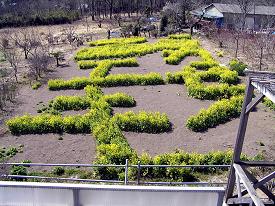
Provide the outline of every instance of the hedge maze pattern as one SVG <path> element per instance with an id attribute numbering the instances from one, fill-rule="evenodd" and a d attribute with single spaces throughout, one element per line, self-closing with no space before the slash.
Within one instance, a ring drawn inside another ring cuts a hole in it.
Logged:
<path id="1" fill-rule="evenodd" d="M 216 100 L 218 101 L 207 109 L 203 109 L 196 115 L 189 117 L 186 126 L 195 132 L 202 131 L 226 122 L 231 119 L 239 116 L 243 99 L 244 85 L 239 85 L 238 73 L 226 67 L 222 66 L 212 57 L 210 53 L 202 48 L 197 40 L 193 40 L 190 35 L 172 35 L 153 44 L 147 43 L 146 38 L 135 38 L 100 40 L 90 43 L 88 48 L 84 48 L 77 52 L 75 59 L 78 63 L 79 69 L 91 69 L 90 77 L 76 77 L 69 80 L 58 79 L 48 80 L 48 89 L 53 90 L 60 90 L 71 89 L 80 90 L 84 89 L 86 93 L 84 96 L 59 96 L 50 101 L 48 107 L 40 110 L 41 114 L 34 116 L 27 115 L 10 119 L 7 123 L 13 135 L 53 133 L 91 133 L 96 140 L 97 146 L 97 157 L 96 164 L 125 164 L 126 159 L 135 164 L 140 160 L 142 164 L 230 164 L 232 152 L 214 152 L 203 155 L 194 153 L 190 154 L 178 151 L 170 154 L 159 155 L 153 158 L 146 154 L 140 156 L 131 148 L 121 131 L 127 131 L 151 133 L 161 133 L 171 131 L 172 127 L 167 114 L 146 112 L 134 113 L 130 111 L 124 114 L 112 115 L 112 107 L 134 107 L 136 103 L 133 97 L 122 93 L 104 95 L 100 88 L 107 87 L 141 85 L 184 84 L 187 88 L 189 96 L 199 99 Z M 137 74 L 124 74 L 110 75 L 109 71 L 114 67 L 137 67 L 138 63 L 135 57 L 153 53 L 161 51 L 165 62 L 173 65 L 178 64 L 187 56 L 199 56 L 202 61 L 196 61 L 185 67 L 180 71 L 172 73 L 168 72 L 165 80 L 159 73 Z M 155 169 L 147 169 L 143 168 L 142 175 L 147 178 L 168 178 L 176 180 L 192 180 L 194 176 L 190 169 L 173 169 L 169 168 Z M 122 178 L 124 170 L 115 168 L 98 168 L 96 171 L 97 177 L 106 179 Z M 61 113 L 68 110 L 85 110 L 89 111 L 84 115 L 62 116 Z M 130 177 L 135 177 L 136 171 L 132 168 Z M 212 82 L 212 84 L 205 84 L 205 82 Z M 207 168 L 203 172 L 209 172 Z"/>

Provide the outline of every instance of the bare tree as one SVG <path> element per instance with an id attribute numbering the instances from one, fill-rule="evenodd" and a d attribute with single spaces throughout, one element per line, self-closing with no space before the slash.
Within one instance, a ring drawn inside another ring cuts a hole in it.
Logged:
<path id="1" fill-rule="evenodd" d="M 48 70 L 49 66 L 50 65 L 52 61 L 51 62 L 51 58 L 48 53 L 48 52 L 42 49 L 43 48 L 38 48 L 32 53 L 28 60 L 29 65 L 31 72 L 31 73 L 35 74 L 36 79 L 37 81 L 38 77 L 41 77 L 42 73 L 46 72 Z"/>
<path id="2" fill-rule="evenodd" d="M 72 45 L 72 43 L 76 40 L 77 34 L 76 35 L 76 30 L 75 26 L 71 25 L 67 25 L 63 30 L 63 33 L 66 37 L 70 45 Z"/>
<path id="3" fill-rule="evenodd" d="M 6 60 L 7 61 L 9 62 L 11 67 L 13 70 L 14 76 L 16 80 L 17 84 L 18 82 L 18 72 L 20 60 L 20 56 L 18 54 L 16 50 L 16 48 L 11 48 L 13 49 L 7 49 L 3 51 L 2 51 Z"/>
<path id="4" fill-rule="evenodd" d="M 20 28 L 17 33 L 16 31 L 14 34 L 11 38 L 15 41 L 15 45 L 21 49 L 23 50 L 25 59 L 28 59 L 28 56 L 32 49 L 34 49 L 41 45 L 41 41 L 40 40 L 37 36 L 37 31 L 33 30 L 34 29 Z"/>

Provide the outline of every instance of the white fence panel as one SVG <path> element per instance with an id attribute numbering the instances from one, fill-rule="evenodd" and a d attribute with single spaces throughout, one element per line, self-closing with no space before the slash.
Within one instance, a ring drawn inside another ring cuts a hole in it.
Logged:
<path id="1" fill-rule="evenodd" d="M 151 186 L 132 186 L 110 185 L 69 184 L 53 183 L 7 182 L 0 182 L 0 205 L 11 206 L 15 205 L 26 206 L 106 206 L 203 206 L 221 206 L 224 194 L 224 189 L 219 187 L 173 187 Z"/>

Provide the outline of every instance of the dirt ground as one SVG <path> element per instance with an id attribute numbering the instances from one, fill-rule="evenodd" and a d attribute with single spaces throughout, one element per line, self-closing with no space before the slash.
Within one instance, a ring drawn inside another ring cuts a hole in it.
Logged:
<path id="1" fill-rule="evenodd" d="M 190 152 L 200 152 L 204 153 L 213 150 L 226 150 L 233 147 L 237 131 L 239 120 L 237 119 L 209 130 L 204 133 L 196 133 L 189 130 L 185 127 L 186 120 L 190 115 L 195 114 L 202 108 L 208 108 L 214 101 L 203 101 L 194 99 L 187 96 L 185 85 L 161 85 L 159 86 L 138 86 L 124 87 L 104 88 L 103 90 L 106 94 L 118 92 L 124 92 L 134 97 L 137 102 L 137 106 L 133 108 L 114 108 L 115 113 L 132 110 L 136 112 L 143 110 L 148 111 L 158 111 L 167 113 L 168 116 L 173 125 L 173 131 L 168 133 L 158 134 L 150 134 L 125 132 L 125 136 L 128 140 L 131 146 L 139 152 L 137 153 L 147 152 L 152 155 L 160 154 L 180 149 Z M 19 90 L 19 94 L 14 105 L 8 110 L 10 111 L 5 117 L 1 118 L 1 125 L 0 146 L 15 146 L 24 145 L 23 153 L 20 153 L 9 161 L 17 162 L 28 159 L 33 162 L 56 163 L 90 163 L 94 160 L 96 152 L 95 141 L 91 135 L 73 135 L 65 134 L 62 136 L 63 140 L 57 140 L 61 137 L 55 134 L 12 136 L 4 125 L 4 121 L 8 118 L 26 113 L 37 114 L 37 109 L 41 104 L 46 103 L 56 96 L 61 95 L 84 95 L 84 90 L 49 91 L 46 84 L 46 80 L 52 78 L 59 78 L 68 79 L 78 76 L 89 76 L 90 70 L 79 70 L 72 58 L 74 54 L 69 54 L 65 57 L 68 59 L 66 67 L 58 68 L 48 74 L 42 87 L 37 90 L 33 90 L 28 86 L 24 86 Z M 263 151 L 274 158 L 275 152 L 275 147 L 274 143 L 275 131 L 274 123 L 275 113 L 266 108 L 262 104 L 256 112 L 251 113 L 244 151 L 251 156 Z M 179 70 L 191 61 L 197 60 L 197 57 L 187 57 L 180 65 L 176 66 L 167 65 L 164 63 L 160 53 L 155 53 L 137 59 L 141 67 L 125 68 L 113 68 L 110 74 L 127 73 L 141 73 L 156 72 L 160 73 L 164 76 L 166 72 Z M 66 112 L 65 115 L 74 114 L 83 114 L 83 111 L 74 112 Z M 260 146 L 261 141 L 266 146 Z"/>

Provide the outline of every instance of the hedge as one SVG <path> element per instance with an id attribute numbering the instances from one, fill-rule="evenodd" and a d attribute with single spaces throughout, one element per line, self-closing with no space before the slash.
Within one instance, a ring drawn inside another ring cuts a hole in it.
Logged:
<path id="1" fill-rule="evenodd" d="M 100 60 L 107 59 L 124 58 L 138 56 L 142 56 L 164 50 L 177 50 L 190 47 L 191 44 L 194 49 L 199 46 L 198 40 L 175 39 L 161 39 L 157 43 L 153 44 L 146 43 L 136 44 L 124 44 L 106 45 L 97 47 L 85 48 L 78 51 L 74 59 L 78 61 L 81 60 Z"/>
<path id="2" fill-rule="evenodd" d="M 117 114 L 113 117 L 119 126 L 123 131 L 141 132 L 150 133 L 160 133 L 167 132 L 171 130 L 171 124 L 166 114 L 160 114 L 159 112 L 153 113 L 147 113 L 143 111 L 136 114 L 135 113 L 130 111 L 124 114 Z"/>
<path id="3" fill-rule="evenodd" d="M 218 63 L 217 63 L 213 61 L 193 61 L 195 62 L 191 62 L 190 66 L 195 68 L 199 70 L 206 70 L 212 67 L 217 66 L 218 66 Z"/>
<path id="4" fill-rule="evenodd" d="M 48 86 L 49 90 L 53 90 L 53 91 L 57 90 L 61 90 L 72 89 L 79 90 L 84 89 L 87 85 L 91 85 L 92 83 L 90 79 L 86 77 L 76 77 L 69 80 L 57 79 L 53 80 L 49 80 L 48 82 Z"/>
<path id="5" fill-rule="evenodd" d="M 83 61 L 78 61 L 77 63 L 79 68 L 84 70 L 85 69 L 92 69 L 98 66 L 98 62 L 89 60 L 81 60 Z"/>
<path id="6" fill-rule="evenodd" d="M 215 103 L 207 109 L 201 109 L 199 113 L 196 115 L 189 117 L 187 121 L 187 127 L 193 131 L 198 132 L 206 131 L 209 128 L 211 128 L 223 123 L 224 123 L 233 118 L 235 118 L 239 116 L 241 112 L 242 105 L 244 97 L 242 96 L 235 96 L 229 99 L 223 99 Z"/>
<path id="7" fill-rule="evenodd" d="M 160 85 L 165 84 L 165 83 L 161 75 L 157 73 L 149 73 L 147 74 L 125 74 L 109 75 L 104 78 L 97 78 L 93 79 L 93 84 L 96 85 L 103 87 L 107 87 L 124 86 L 143 85 Z"/>
<path id="8" fill-rule="evenodd" d="M 75 57 L 75 60 L 93 60 L 97 59 L 100 60 L 107 59 L 120 58 L 124 58 L 138 56 L 143 56 L 147 54 L 153 53 L 157 51 L 157 48 L 148 43 L 144 43 L 142 44 L 129 44 L 109 45 L 98 47 L 85 48 L 78 51 Z"/>
<path id="9" fill-rule="evenodd" d="M 130 96 L 126 94 L 122 93 L 115 93 L 117 94 L 105 95 L 104 97 L 105 101 L 109 103 L 112 107 L 132 107 L 136 106 L 136 102 L 133 97 Z"/>
<path id="10" fill-rule="evenodd" d="M 189 34 L 172 34 L 167 37 L 170 39 L 192 39 L 192 36 Z"/>
<path id="11" fill-rule="evenodd" d="M 195 50 L 193 50 L 189 48 L 185 49 L 183 49 L 177 50 L 171 53 L 168 57 L 164 58 L 165 62 L 168 64 L 173 65 L 177 65 L 187 56 L 193 56 L 197 54 L 197 51 Z"/>
<path id="12" fill-rule="evenodd" d="M 110 60 L 106 60 L 99 62 L 97 66 L 90 74 L 90 78 L 105 77 L 109 74 L 108 73 L 114 66 L 119 67 L 135 67 L 139 66 L 137 60 L 134 58 L 130 58 L 128 59 L 124 59 Z"/>
<path id="13" fill-rule="evenodd" d="M 116 44 L 138 44 L 147 42 L 146 38 L 144 37 L 132 37 L 130 38 L 117 38 L 107 39 L 99 40 L 91 42 L 89 42 L 89 46 L 100 46 Z"/>
<path id="14" fill-rule="evenodd" d="M 49 107 L 51 107 L 56 110 L 60 111 L 77 110 L 84 110 L 89 108 L 90 106 L 90 102 L 88 98 L 84 96 L 58 96 L 55 98 L 50 102 Z"/>
<path id="15" fill-rule="evenodd" d="M 268 98 L 264 98 L 263 103 L 264 105 L 270 108 L 270 109 L 275 111 L 275 103 L 274 103 L 270 100 Z"/>
<path id="16" fill-rule="evenodd" d="M 240 76 L 244 76 L 245 74 L 244 75 L 244 71 L 247 67 L 247 65 L 240 61 L 236 59 L 232 59 L 229 64 L 231 70 L 238 72 L 238 73 Z"/>
<path id="17" fill-rule="evenodd" d="M 16 135 L 33 134 L 59 133 L 67 132 L 68 133 L 89 133 L 90 129 L 89 114 L 72 116 L 63 117 L 55 115 L 43 114 L 42 115 L 36 116 L 25 115 L 20 117 L 16 117 L 7 121 L 7 124 L 12 134 Z"/>

